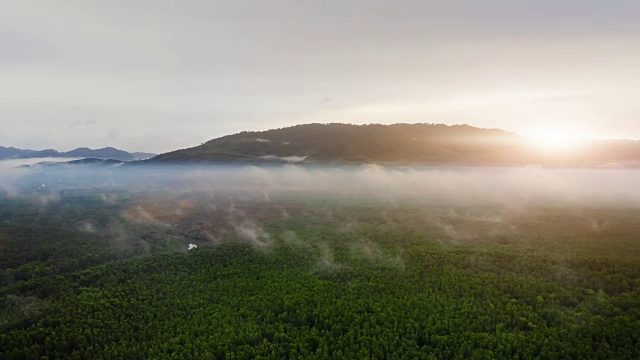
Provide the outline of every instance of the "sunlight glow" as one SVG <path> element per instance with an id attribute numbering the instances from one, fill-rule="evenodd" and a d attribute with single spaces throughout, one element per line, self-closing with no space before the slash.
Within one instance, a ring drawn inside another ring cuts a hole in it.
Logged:
<path id="1" fill-rule="evenodd" d="M 531 140 L 535 146 L 545 150 L 558 151 L 567 150 L 580 145 L 588 140 L 589 136 L 581 129 L 561 124 L 545 124 L 532 129 L 524 135 Z"/>

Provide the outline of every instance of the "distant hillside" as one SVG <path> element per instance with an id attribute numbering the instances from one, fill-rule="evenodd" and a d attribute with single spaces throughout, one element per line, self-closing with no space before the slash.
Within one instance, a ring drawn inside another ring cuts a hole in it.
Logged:
<path id="1" fill-rule="evenodd" d="M 155 154 L 135 152 L 137 153 L 131 153 L 111 147 L 99 149 L 92 149 L 84 147 L 75 149 L 67 152 L 59 152 L 53 149 L 40 150 L 40 151 L 1 147 L 0 147 L 0 159 L 21 159 L 44 158 L 82 158 L 109 159 L 122 161 L 143 160 L 155 156 Z"/>
<path id="2" fill-rule="evenodd" d="M 518 136 L 501 130 L 493 129 L 481 129 L 466 125 L 449 126 L 440 124 L 351 125 L 347 124 L 308 124 L 260 132 L 244 132 L 212 140 L 198 147 L 172 152 L 155 157 L 151 161 L 221 161 L 274 162 L 337 163 L 399 163 L 403 164 L 424 163 L 451 163 L 484 164 L 508 163 L 512 160 L 504 157 L 505 152 L 517 151 Z"/>
<path id="3" fill-rule="evenodd" d="M 0 146 L 0 159 L 5 159 L 16 158 L 29 155 L 36 152 L 37 151 L 19 149 L 11 147 L 6 147 Z"/>
<path id="4" fill-rule="evenodd" d="M 133 156 L 129 153 L 125 151 L 120 150 L 110 147 L 94 150 L 87 148 L 78 148 L 65 153 L 65 157 L 91 158 L 108 159 L 122 160 L 124 161 L 129 160 L 133 160 Z"/>
<path id="5" fill-rule="evenodd" d="M 175 162 L 219 162 L 230 163 L 239 162 L 262 163 L 354 163 L 407 164 L 424 164 L 498 166 L 538 164 L 549 166 L 606 166 L 627 167 L 640 165 L 640 143 L 633 141 L 595 141 L 578 150 L 549 152 L 534 146 L 525 138 L 499 129 L 485 129 L 464 125 L 423 124 L 365 125 L 335 124 L 308 124 L 259 132 L 244 132 L 215 139 L 197 147 L 166 153 L 150 159 L 146 163 Z"/>

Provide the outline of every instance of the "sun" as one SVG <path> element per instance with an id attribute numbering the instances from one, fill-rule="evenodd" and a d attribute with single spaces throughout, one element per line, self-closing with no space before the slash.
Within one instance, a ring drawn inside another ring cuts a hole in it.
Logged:
<path id="1" fill-rule="evenodd" d="M 541 126 L 532 129 L 524 135 L 537 147 L 545 150 L 558 151 L 566 150 L 574 148 L 588 140 L 588 137 L 582 129 L 581 129 L 560 124 L 553 124 L 549 125 Z"/>
<path id="2" fill-rule="evenodd" d="M 581 142 L 581 139 L 563 134 L 551 133 L 553 134 L 540 134 L 528 137 L 538 146 L 543 147 L 549 149 L 557 149 L 559 150 L 569 148 Z"/>

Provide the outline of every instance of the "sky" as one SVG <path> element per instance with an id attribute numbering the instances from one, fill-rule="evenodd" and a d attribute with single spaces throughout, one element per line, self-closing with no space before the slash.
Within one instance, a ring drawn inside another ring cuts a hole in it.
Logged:
<path id="1" fill-rule="evenodd" d="M 384 123 L 415 122 L 460 124 L 503 129 L 532 137 L 565 134 L 576 137 L 640 139 L 640 0 L 440 0 L 323 0 L 182 1 L 4 0 L 0 17 L 0 145 L 34 149 L 114 146 L 129 151 L 164 152 L 196 145 L 217 137 L 246 130 L 263 130 L 313 122 Z"/>

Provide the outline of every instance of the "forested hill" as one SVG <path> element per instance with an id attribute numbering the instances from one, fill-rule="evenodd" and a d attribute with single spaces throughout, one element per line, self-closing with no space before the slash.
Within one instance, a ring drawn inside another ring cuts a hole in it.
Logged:
<path id="1" fill-rule="evenodd" d="M 438 124 L 353 125 L 352 124 L 309 124 L 258 132 L 244 132 L 215 139 L 197 147 L 172 152 L 155 157 L 151 161 L 272 161 L 318 163 L 450 163 L 454 162 L 487 164 L 504 162 L 503 155 L 506 150 L 511 150 L 517 143 L 518 136 L 501 130 L 491 129 L 481 129 L 466 125 L 449 126 Z"/>
<path id="2" fill-rule="evenodd" d="M 196 147 L 163 154 L 151 159 L 149 163 L 166 162 L 244 162 L 345 163 L 418 164 L 441 164 L 497 166 L 535 164 L 557 166 L 636 166 L 640 158 L 640 143 L 632 141 L 609 141 L 593 142 L 578 151 L 546 152 L 532 145 L 526 138 L 498 129 L 486 129 L 463 125 L 426 124 L 356 125 L 334 123 L 330 124 L 309 124 L 258 132 L 244 132 L 215 139 Z"/>

